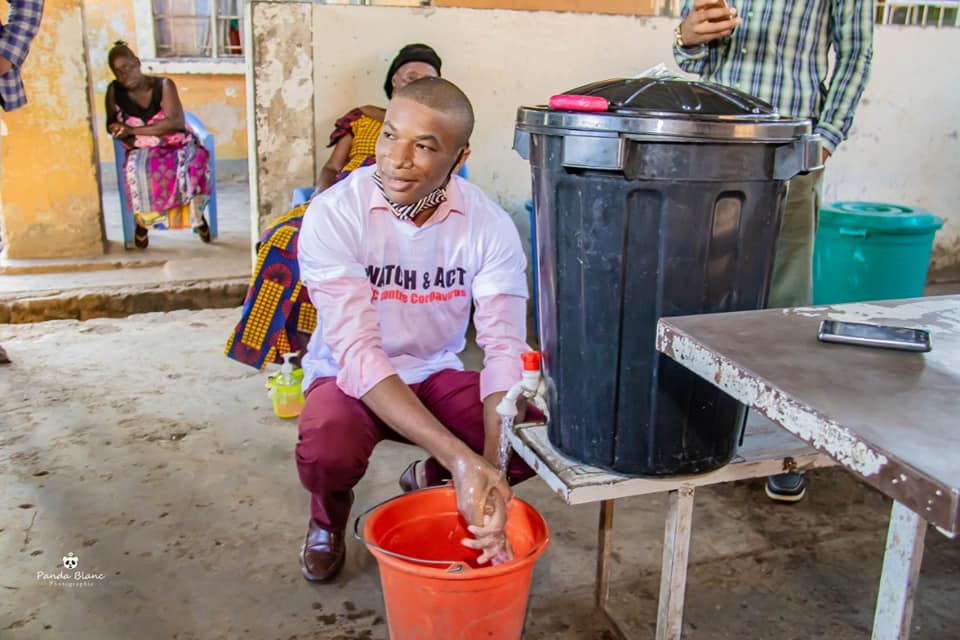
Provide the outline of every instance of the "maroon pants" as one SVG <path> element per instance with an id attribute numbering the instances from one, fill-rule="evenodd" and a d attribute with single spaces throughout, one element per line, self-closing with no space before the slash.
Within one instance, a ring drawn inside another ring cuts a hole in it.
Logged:
<path id="1" fill-rule="evenodd" d="M 315 380 L 307 392 L 305 405 L 299 419 L 299 439 L 295 453 L 300 482 L 311 494 L 311 515 L 318 525 L 330 530 L 342 530 L 347 526 L 352 500 L 352 489 L 364 475 L 374 448 L 382 439 L 409 442 L 385 424 L 362 401 L 347 396 L 338 388 L 334 376 Z M 479 390 L 479 372 L 448 370 L 441 371 L 410 387 L 429 411 L 455 435 L 474 451 L 482 454 L 484 439 L 483 407 Z M 519 456 L 513 456 L 508 468 L 508 481 L 513 485 L 535 474 Z M 429 485 L 439 484 L 451 475 L 434 458 L 426 460 L 426 478 Z M 531 406 L 527 412 L 533 419 L 535 410 Z"/>

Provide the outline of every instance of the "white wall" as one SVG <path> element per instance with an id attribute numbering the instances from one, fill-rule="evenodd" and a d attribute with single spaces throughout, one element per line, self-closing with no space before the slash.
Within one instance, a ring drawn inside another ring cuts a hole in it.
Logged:
<path id="1" fill-rule="evenodd" d="M 876 29 L 873 72 L 848 139 L 828 163 L 824 188 L 824 200 L 872 200 L 928 209 L 948 221 L 936 237 L 932 269 L 940 269 L 960 263 L 960 76 L 960 29 L 883 26 Z"/>
<path id="2" fill-rule="evenodd" d="M 522 228 L 526 226 L 522 207 L 530 192 L 529 166 L 511 150 L 515 110 L 519 104 L 543 103 L 552 94 L 607 77 L 632 75 L 663 61 L 674 69 L 670 50 L 674 20 L 590 14 L 464 9 L 316 5 L 313 10 L 316 163 L 326 158 L 325 142 L 334 120 L 355 105 L 386 103 L 381 84 L 390 59 L 404 43 L 422 41 L 435 47 L 443 59 L 443 75 L 458 84 L 471 97 L 478 117 L 470 164 L 471 178 L 514 214 Z M 824 199 L 881 200 L 928 208 L 949 221 L 937 238 L 934 267 L 960 263 L 960 64 L 960 29 L 877 27 L 873 76 L 849 139 L 827 165 Z M 274 23 L 269 30 L 273 37 L 282 37 L 283 25 Z"/>

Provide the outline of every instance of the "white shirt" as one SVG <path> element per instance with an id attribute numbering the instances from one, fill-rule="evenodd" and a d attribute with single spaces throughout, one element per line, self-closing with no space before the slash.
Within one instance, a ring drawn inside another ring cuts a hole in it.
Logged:
<path id="1" fill-rule="evenodd" d="M 300 272 L 318 312 L 318 322 L 303 360 L 305 390 L 318 377 L 337 376 L 339 388 L 352 397 L 361 397 L 379 381 L 395 372 L 408 384 L 419 382 L 442 369 L 463 369 L 457 354 L 463 350 L 472 301 L 478 302 L 475 324 L 486 356 L 480 394 L 506 389 L 520 378 L 519 353 L 525 349 L 526 262 L 517 230 L 509 215 L 474 185 L 454 175 L 447 187 L 447 199 L 421 228 L 393 215 L 371 177 L 376 167 L 356 169 L 350 176 L 313 199 L 304 217 L 298 248 Z M 508 297 L 520 302 L 501 306 Z M 481 300 L 487 306 L 481 314 Z"/>

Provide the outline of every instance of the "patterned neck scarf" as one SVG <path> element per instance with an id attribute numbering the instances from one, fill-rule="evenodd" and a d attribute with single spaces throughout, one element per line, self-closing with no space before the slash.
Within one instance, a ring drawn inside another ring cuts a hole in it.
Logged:
<path id="1" fill-rule="evenodd" d="M 416 202 L 409 204 L 400 204 L 395 202 L 388 197 L 384 191 L 382 180 L 377 171 L 373 173 L 374 181 L 392 213 L 401 221 L 412 220 L 420 213 L 425 210 L 439 205 L 447 200 L 445 186 L 441 186 L 431 192 Z"/>

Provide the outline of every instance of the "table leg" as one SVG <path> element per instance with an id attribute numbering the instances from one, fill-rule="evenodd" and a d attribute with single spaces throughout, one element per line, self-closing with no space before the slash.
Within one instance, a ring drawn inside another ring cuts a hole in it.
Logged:
<path id="1" fill-rule="evenodd" d="M 626 640 L 619 623 L 607 607 L 609 588 L 610 553 L 612 548 L 612 536 L 614 505 L 614 499 L 601 501 L 598 531 L 597 568 L 595 590 L 595 602 L 596 608 L 615 640 Z"/>
<path id="2" fill-rule="evenodd" d="M 677 640 L 681 639 L 683 610 L 690 538 L 691 533 L 694 493 L 694 487 L 685 487 L 669 492 L 669 504 L 664 537 L 656 636 L 656 640 Z"/>
<path id="3" fill-rule="evenodd" d="M 873 640 L 906 640 L 909 636 L 914 597 L 922 559 L 927 522 L 917 514 L 895 500 L 892 507 L 872 636 Z"/>
<path id="4" fill-rule="evenodd" d="M 612 546 L 612 531 L 614 508 L 614 500 L 605 500 L 601 502 L 598 533 L 597 568 L 595 590 L 595 601 L 597 608 L 601 609 L 605 608 L 609 592 L 609 559 Z"/>

